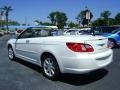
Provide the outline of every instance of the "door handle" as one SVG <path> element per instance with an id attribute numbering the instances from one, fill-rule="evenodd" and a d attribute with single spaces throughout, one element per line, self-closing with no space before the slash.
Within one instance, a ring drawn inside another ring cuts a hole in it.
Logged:
<path id="1" fill-rule="evenodd" d="M 29 43 L 31 41 L 27 40 L 26 39 L 26 43 Z"/>

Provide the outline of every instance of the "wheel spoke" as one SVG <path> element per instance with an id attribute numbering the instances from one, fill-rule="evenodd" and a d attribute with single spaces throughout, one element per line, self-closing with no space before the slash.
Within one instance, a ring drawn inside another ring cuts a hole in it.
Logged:
<path id="1" fill-rule="evenodd" d="M 55 73 L 53 69 L 51 69 L 51 74 L 54 75 Z"/>
<path id="2" fill-rule="evenodd" d="M 45 60 L 45 64 L 48 65 L 49 64 L 48 60 Z"/>

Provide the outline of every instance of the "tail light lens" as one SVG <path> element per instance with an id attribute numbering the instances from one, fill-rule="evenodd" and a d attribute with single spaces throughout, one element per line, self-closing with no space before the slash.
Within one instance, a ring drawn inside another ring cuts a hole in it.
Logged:
<path id="1" fill-rule="evenodd" d="M 75 52 L 93 52 L 94 50 L 92 46 L 88 44 L 79 43 L 75 43 L 69 42 L 65 44 L 67 45 L 67 47 L 71 50 Z"/>
<path id="2" fill-rule="evenodd" d="M 17 30 L 17 33 L 20 33 L 24 30 Z"/>

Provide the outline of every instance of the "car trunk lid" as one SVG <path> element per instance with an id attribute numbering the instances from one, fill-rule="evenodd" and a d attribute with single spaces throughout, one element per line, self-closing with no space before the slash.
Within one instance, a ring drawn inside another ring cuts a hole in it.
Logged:
<path id="1" fill-rule="evenodd" d="M 109 39 L 105 38 L 100 37 L 102 38 L 99 37 L 95 38 L 97 37 L 93 38 L 95 39 L 85 40 L 85 44 L 89 44 L 90 45 L 94 48 L 94 52 L 92 53 L 98 53 L 103 52 L 109 49 L 107 47 L 108 40 Z"/>

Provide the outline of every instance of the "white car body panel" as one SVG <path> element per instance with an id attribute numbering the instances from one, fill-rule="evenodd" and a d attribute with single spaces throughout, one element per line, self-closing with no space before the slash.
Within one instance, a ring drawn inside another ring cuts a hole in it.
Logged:
<path id="1" fill-rule="evenodd" d="M 98 69 L 102 68 L 108 65 L 112 62 L 113 53 L 111 49 L 107 48 L 107 40 L 105 37 L 99 36 L 84 35 L 78 36 L 71 35 L 69 36 L 57 36 L 41 37 L 33 38 L 17 39 L 13 39 L 9 40 L 7 44 L 12 46 L 13 49 L 16 57 L 20 58 L 25 60 L 36 64 L 41 66 L 41 56 L 44 52 L 48 52 L 52 54 L 56 59 L 58 63 L 60 70 L 63 73 L 84 73 L 92 71 Z M 89 44 L 94 47 L 94 52 L 89 53 L 85 52 L 74 52 L 71 50 L 66 46 L 66 42 L 84 43 Z M 98 44 L 104 44 L 104 46 L 98 46 Z"/>

